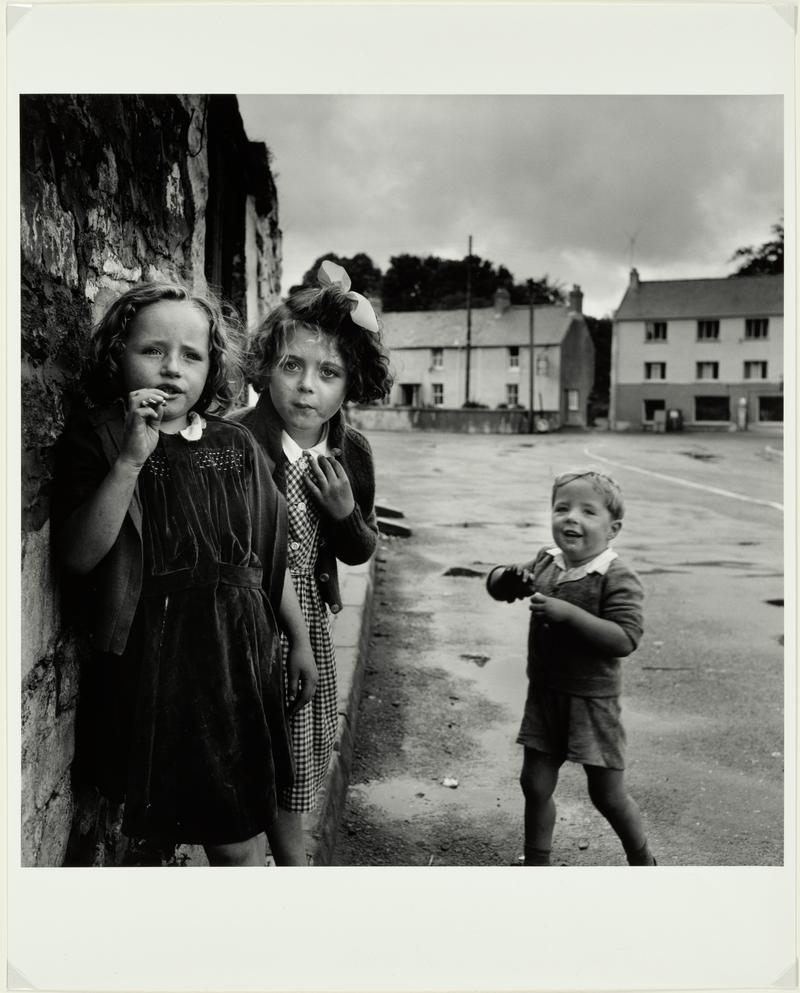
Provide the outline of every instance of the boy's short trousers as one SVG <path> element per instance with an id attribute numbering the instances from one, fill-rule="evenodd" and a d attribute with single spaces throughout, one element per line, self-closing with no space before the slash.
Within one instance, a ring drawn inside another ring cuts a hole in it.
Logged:
<path id="1" fill-rule="evenodd" d="M 621 770 L 625 768 L 626 735 L 620 719 L 621 709 L 619 697 L 578 697 L 543 687 L 529 685 L 524 714 L 517 740 L 519 744 L 536 749 L 563 761 L 568 760 L 582 764 Z"/>

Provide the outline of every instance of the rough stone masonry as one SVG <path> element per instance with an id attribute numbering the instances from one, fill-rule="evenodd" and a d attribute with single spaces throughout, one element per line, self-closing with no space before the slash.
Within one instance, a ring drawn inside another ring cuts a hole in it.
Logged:
<path id="1" fill-rule="evenodd" d="M 123 856 L 118 834 L 119 811 L 108 810 L 93 792 L 74 789 L 71 775 L 81 658 L 86 648 L 66 606 L 68 589 L 50 554 L 49 495 L 53 469 L 53 448 L 73 403 L 91 328 L 112 299 L 142 278 L 180 278 L 203 292 L 210 269 L 214 286 L 248 318 L 255 319 L 276 300 L 280 277 L 280 233 L 277 222 L 277 199 L 264 146 L 247 142 L 235 97 L 116 95 L 89 96 L 41 95 L 21 97 L 21 278 L 22 558 L 21 566 L 22 778 L 22 865 L 113 864 Z"/>

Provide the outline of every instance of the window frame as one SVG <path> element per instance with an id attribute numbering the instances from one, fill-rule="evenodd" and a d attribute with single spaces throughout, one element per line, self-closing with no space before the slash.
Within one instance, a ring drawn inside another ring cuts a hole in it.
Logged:
<path id="1" fill-rule="evenodd" d="M 757 396 L 757 407 L 758 423 L 771 424 L 784 424 L 783 411 L 783 394 L 769 394 L 771 395 Z M 768 403 L 780 401 L 781 409 L 781 415 L 780 419 L 776 418 L 764 418 L 762 415 L 764 401 Z"/>
<path id="2" fill-rule="evenodd" d="M 655 362 L 644 362 L 644 379 L 647 381 L 665 381 L 667 377 L 667 365 L 666 361 L 659 361 Z M 658 376 L 652 374 L 656 367 L 660 367 L 662 375 Z"/>
<path id="3" fill-rule="evenodd" d="M 508 356 L 508 369 L 520 369 L 520 346 L 507 346 Z"/>
<path id="4" fill-rule="evenodd" d="M 720 319 L 697 319 L 697 341 L 714 341 L 718 342 L 720 339 Z M 709 330 L 716 332 L 710 335 L 702 332 Z"/>
<path id="5" fill-rule="evenodd" d="M 519 383 L 506 383 L 506 405 L 509 407 L 519 406 Z M 512 397 L 512 391 L 513 393 L 513 400 Z"/>
<path id="6" fill-rule="evenodd" d="M 431 383 L 432 401 L 433 406 L 444 406 L 444 383 Z"/>
<path id="7" fill-rule="evenodd" d="M 668 334 L 668 322 L 659 320 L 645 321 L 645 342 L 666 342 Z M 658 333 L 663 330 L 663 334 Z"/>
<path id="8" fill-rule="evenodd" d="M 444 368 L 444 348 L 435 348 L 431 347 L 431 369 L 440 369 Z"/>
<path id="9" fill-rule="evenodd" d="M 717 361 L 701 360 L 703 361 L 696 361 L 696 372 L 695 379 L 698 381 L 719 381 L 719 367 L 720 363 Z M 702 375 L 702 368 L 706 366 L 711 366 L 713 371 L 713 375 Z"/>
<path id="10" fill-rule="evenodd" d="M 693 395 L 693 405 L 694 421 L 698 423 L 731 423 L 731 399 L 729 395 L 725 394 L 714 394 L 712 395 Z M 727 409 L 727 413 L 725 417 L 702 417 L 698 415 L 698 401 L 725 404 Z"/>
<path id="11" fill-rule="evenodd" d="M 744 340 L 756 340 L 763 341 L 769 339 L 769 318 L 745 318 L 745 325 Z M 763 333 L 753 333 L 757 330 L 760 331 L 763 324 Z M 756 329 L 755 325 L 760 326 Z"/>
<path id="12" fill-rule="evenodd" d="M 763 381 L 768 379 L 768 364 L 766 360 L 744 360 L 743 365 L 743 379 L 749 381 Z M 752 375 L 754 365 L 760 367 L 762 375 Z"/>

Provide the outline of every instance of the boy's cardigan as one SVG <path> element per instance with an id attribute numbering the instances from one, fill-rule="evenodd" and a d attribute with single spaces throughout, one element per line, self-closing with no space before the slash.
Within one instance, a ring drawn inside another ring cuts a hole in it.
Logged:
<path id="1" fill-rule="evenodd" d="M 616 556 L 604 572 L 590 570 L 580 578 L 559 583 L 563 574 L 550 550 L 542 549 L 535 559 L 519 566 L 532 574 L 534 580 L 523 589 L 512 573 L 499 573 L 503 566 L 494 568 L 487 579 L 487 588 L 495 598 L 510 601 L 530 596 L 536 592 L 572 603 L 591 614 L 618 624 L 628 636 L 631 645 L 629 654 L 635 650 L 643 633 L 643 590 L 639 577 Z M 531 614 L 528 640 L 528 676 L 531 683 L 576 696 L 587 697 L 618 697 L 622 688 L 620 660 L 598 651 L 567 624 L 542 623 Z"/>
<path id="2" fill-rule="evenodd" d="M 374 469 L 371 449 L 366 437 L 346 423 L 343 412 L 339 410 L 328 422 L 328 448 L 339 450 L 341 454 L 337 456 L 350 482 L 356 506 L 349 516 L 336 521 L 321 513 L 320 518 L 321 531 L 318 555 L 314 571 L 321 597 L 333 613 L 338 613 L 342 607 L 336 559 L 350 565 L 360 564 L 369 560 L 376 548 L 378 532 L 374 503 L 375 495 Z M 256 406 L 235 412 L 229 416 L 247 427 L 262 447 L 279 492 L 286 494 L 285 462 L 281 439 L 282 425 L 266 388 L 261 394 Z"/>
<path id="3" fill-rule="evenodd" d="M 143 575 L 142 505 L 137 485 L 119 533 L 111 549 L 87 577 L 92 598 L 91 637 L 94 650 L 121 655 L 124 651 L 141 594 Z M 90 497 L 115 462 L 121 449 L 124 425 L 124 408 L 120 402 L 83 412 L 72 419 L 58 444 L 58 465 L 53 516 L 57 531 L 80 504 Z M 286 564 L 287 518 L 285 503 L 272 485 L 264 486 L 262 453 L 250 438 L 255 462 L 251 485 L 254 506 L 253 545 L 262 559 L 264 588 L 276 617 L 279 609 Z M 229 422 L 205 413 L 206 420 L 225 424 Z M 272 549 L 271 559 L 265 553 L 268 548 Z"/>

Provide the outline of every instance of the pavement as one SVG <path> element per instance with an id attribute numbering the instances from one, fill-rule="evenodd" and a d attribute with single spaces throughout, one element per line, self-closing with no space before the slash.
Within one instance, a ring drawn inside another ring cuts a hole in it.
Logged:
<path id="1" fill-rule="evenodd" d="M 335 618 L 333 630 L 338 682 L 338 725 L 333 754 L 315 811 L 307 818 L 306 847 L 312 864 L 316 866 L 331 865 L 339 825 L 345 805 L 355 744 L 356 726 L 371 625 L 376 558 L 374 554 L 368 562 L 357 566 L 338 565 L 343 611 Z"/>

